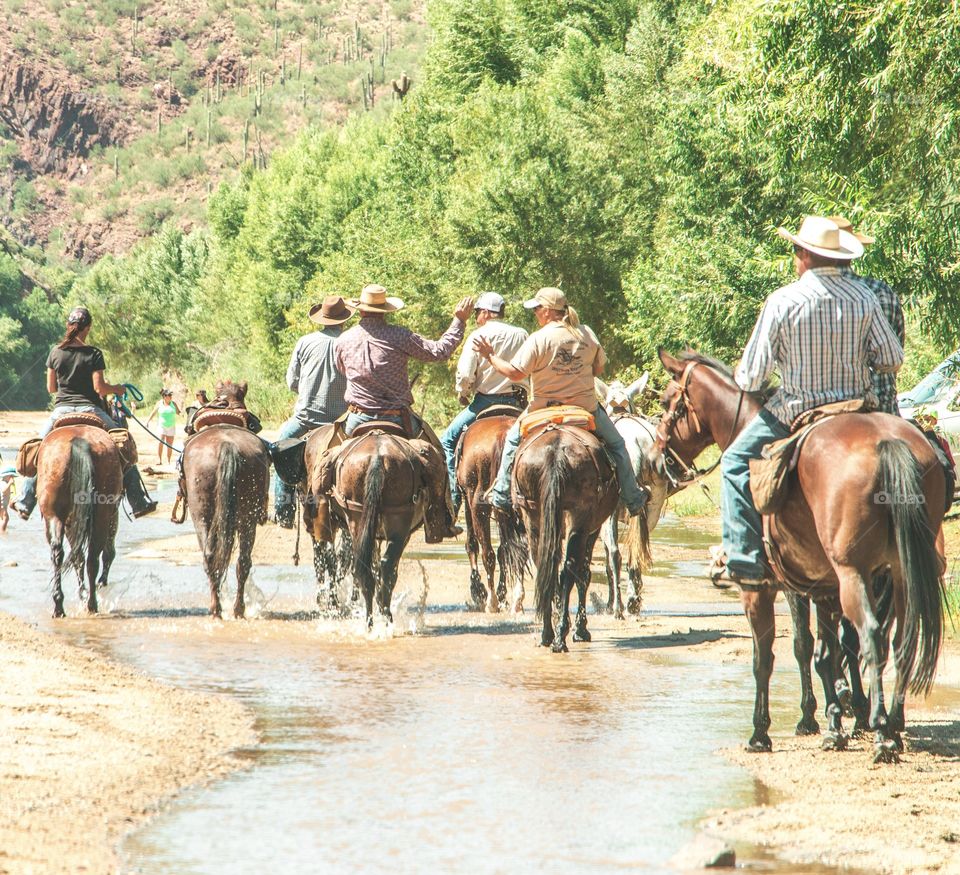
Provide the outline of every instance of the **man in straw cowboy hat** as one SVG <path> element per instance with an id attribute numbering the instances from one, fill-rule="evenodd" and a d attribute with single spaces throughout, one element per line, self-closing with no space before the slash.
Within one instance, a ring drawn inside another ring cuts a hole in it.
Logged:
<path id="1" fill-rule="evenodd" d="M 463 533 L 454 523 L 452 500 L 443 459 L 443 449 L 435 434 L 412 413 L 413 400 L 408 371 L 409 358 L 425 362 L 447 361 L 462 341 L 467 319 L 473 308 L 473 298 L 465 297 L 457 303 L 451 324 L 438 340 L 428 340 L 405 327 L 388 323 L 385 315 L 401 310 L 405 305 L 401 299 L 387 295 L 387 291 L 382 285 L 366 285 L 359 298 L 349 303 L 361 312 L 360 322 L 343 334 L 336 344 L 336 366 L 347 379 L 346 399 L 349 412 L 344 431 L 349 435 L 362 423 L 377 420 L 386 420 L 402 426 L 411 437 L 419 435 L 437 450 L 437 465 L 427 463 L 429 503 L 425 515 L 425 538 L 431 543 Z"/>
<path id="2" fill-rule="evenodd" d="M 292 353 L 286 376 L 287 386 L 298 395 L 292 416 L 281 427 L 278 439 L 297 438 L 316 428 L 334 422 L 346 412 L 346 380 L 335 365 L 334 346 L 342 331 L 343 324 L 357 312 L 339 296 L 327 296 L 322 303 L 313 305 L 308 316 L 320 328 L 298 339 Z M 274 474 L 275 503 L 275 520 L 281 527 L 292 528 L 294 523 L 294 490 Z"/>
<path id="3" fill-rule="evenodd" d="M 893 373 L 903 364 L 903 348 L 880 309 L 876 295 L 865 282 L 845 268 L 863 253 L 863 243 L 826 217 L 807 216 L 796 234 L 779 227 L 778 234 L 793 244 L 797 280 L 768 296 L 734 377 L 744 392 L 759 391 L 777 366 L 782 384 L 721 457 L 723 556 L 715 557 L 714 571 L 725 561 L 724 569 L 711 577 L 743 585 L 758 585 L 773 579 L 765 557 L 761 518 L 754 505 L 749 482 L 749 460 L 759 457 L 765 445 L 789 435 L 791 423 L 803 412 L 828 403 L 862 398 L 876 407 L 870 372 Z"/>
<path id="4" fill-rule="evenodd" d="M 495 370 L 490 363 L 479 355 L 473 347 L 473 342 L 480 337 L 487 339 L 501 358 L 509 360 L 517 353 L 528 337 L 528 332 L 503 320 L 506 304 L 502 296 L 494 292 L 484 292 L 476 301 L 474 312 L 477 327 L 467 339 L 459 360 L 456 373 L 456 388 L 459 401 L 464 408 L 449 425 L 441 440 L 444 449 L 455 510 L 459 507 L 460 495 L 456 478 L 456 448 L 462 434 L 477 418 L 482 411 L 497 405 L 523 406 L 514 390 L 515 384 Z"/>
<path id="5" fill-rule="evenodd" d="M 624 441 L 602 406 L 597 403 L 593 379 L 602 373 L 606 360 L 604 351 L 593 331 L 582 323 L 559 288 L 541 288 L 534 297 L 524 303 L 524 308 L 532 310 L 541 328 L 529 337 L 509 362 L 501 358 L 487 338 L 479 337 L 474 342 L 474 348 L 498 372 L 516 383 L 530 376 L 532 388 L 529 410 L 539 410 L 554 403 L 578 405 L 594 415 L 596 432 L 614 461 L 622 499 L 631 515 L 640 514 L 650 494 L 638 484 Z M 496 481 L 488 495 L 490 503 L 503 510 L 512 510 L 511 487 L 512 466 L 520 441 L 519 419 L 508 431 Z"/>

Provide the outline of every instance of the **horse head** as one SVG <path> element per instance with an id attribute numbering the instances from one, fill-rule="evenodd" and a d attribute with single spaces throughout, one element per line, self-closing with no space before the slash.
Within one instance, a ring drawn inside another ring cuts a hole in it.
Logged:
<path id="1" fill-rule="evenodd" d="M 227 408 L 245 408 L 244 398 L 248 390 L 248 385 L 247 380 L 237 384 L 231 380 L 223 380 L 217 382 L 215 387 L 216 401 L 224 403 Z"/>
<path id="2" fill-rule="evenodd" d="M 598 379 L 595 381 L 598 393 L 602 398 L 602 402 L 609 415 L 627 414 L 635 413 L 634 400 L 645 388 L 649 379 L 649 373 L 645 372 L 637 380 L 627 386 L 617 379 L 608 385 Z"/>

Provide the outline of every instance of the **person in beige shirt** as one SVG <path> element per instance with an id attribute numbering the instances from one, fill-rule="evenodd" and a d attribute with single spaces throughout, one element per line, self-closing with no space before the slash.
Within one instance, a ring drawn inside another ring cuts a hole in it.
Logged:
<path id="1" fill-rule="evenodd" d="M 514 382 L 502 375 L 474 349 L 474 341 L 480 338 L 487 340 L 500 356 L 508 360 L 516 354 L 529 336 L 526 331 L 503 320 L 506 304 L 502 296 L 493 292 L 483 292 L 474 306 L 474 315 L 478 327 L 468 336 L 459 360 L 456 372 L 456 388 L 461 405 L 465 408 L 452 421 L 441 438 L 445 456 L 455 513 L 459 511 L 462 497 L 456 480 L 456 448 L 462 434 L 477 418 L 482 411 L 494 405 L 522 406 L 514 391 Z M 519 381 L 522 385 L 527 385 L 526 379 Z"/>
<path id="2" fill-rule="evenodd" d="M 529 376 L 533 385 L 529 409 L 537 410 L 555 403 L 577 405 L 594 414 L 596 435 L 604 442 L 615 465 L 622 499 L 631 515 L 640 514 L 650 494 L 638 484 L 624 441 L 595 395 L 594 378 L 601 374 L 606 362 L 604 351 L 593 331 L 580 323 L 576 311 L 568 305 L 565 295 L 557 288 L 543 288 L 523 306 L 532 310 L 541 328 L 529 337 L 510 362 L 497 355 L 492 345 L 480 337 L 472 346 L 504 377 L 517 381 Z M 510 483 L 513 463 L 520 440 L 519 419 L 508 432 L 496 481 L 488 496 L 490 504 L 508 512 L 512 507 Z"/>

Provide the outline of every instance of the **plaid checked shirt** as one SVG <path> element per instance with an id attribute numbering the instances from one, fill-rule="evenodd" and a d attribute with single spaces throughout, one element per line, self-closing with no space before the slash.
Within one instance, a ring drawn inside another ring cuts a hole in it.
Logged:
<path id="1" fill-rule="evenodd" d="M 903 362 L 903 350 L 900 342 L 881 311 L 875 292 L 862 279 L 848 271 L 828 267 L 808 269 L 799 280 L 776 291 L 767 299 L 736 373 L 737 384 L 746 391 L 758 391 L 776 366 L 780 370 L 781 386 L 765 405 L 777 419 L 788 425 L 804 411 L 832 402 L 861 398 L 876 402 L 871 373 L 895 373 Z"/>

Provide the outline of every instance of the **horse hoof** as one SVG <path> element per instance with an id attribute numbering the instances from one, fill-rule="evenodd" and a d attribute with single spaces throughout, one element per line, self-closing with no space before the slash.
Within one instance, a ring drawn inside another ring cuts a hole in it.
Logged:
<path id="1" fill-rule="evenodd" d="M 614 614 L 614 620 L 625 620 L 625 615 L 623 610 L 617 610 Z"/>
<path id="2" fill-rule="evenodd" d="M 585 628 L 583 630 L 578 630 L 574 633 L 573 640 L 576 642 L 590 642 L 592 639 L 591 633 Z"/>
<path id="3" fill-rule="evenodd" d="M 554 641 L 552 645 L 552 651 L 555 653 L 564 653 L 568 652 L 568 647 L 565 642 L 561 641 Z"/>
<path id="4" fill-rule="evenodd" d="M 805 736 L 816 735 L 820 733 L 820 728 L 818 723 L 815 718 L 803 718 L 797 725 L 795 734 L 798 736 Z"/>
<path id="5" fill-rule="evenodd" d="M 627 604 L 627 612 L 633 615 L 638 615 L 641 613 L 642 605 L 642 599 L 635 597 L 629 597 Z"/>
<path id="6" fill-rule="evenodd" d="M 522 615 L 524 612 L 523 604 L 522 601 L 516 601 L 513 607 L 513 613 L 515 614 Z"/>
<path id="7" fill-rule="evenodd" d="M 829 732 L 824 735 L 821 746 L 821 749 L 825 751 L 835 751 L 839 752 L 847 749 L 848 742 L 848 738 L 843 732 Z"/>
<path id="8" fill-rule="evenodd" d="M 888 739 L 875 745 L 875 753 L 873 759 L 873 764 L 896 764 L 900 762 L 899 752 L 897 750 L 896 744 L 892 739 Z"/>
<path id="9" fill-rule="evenodd" d="M 772 752 L 772 743 L 768 735 L 759 736 L 755 735 L 748 743 L 746 748 L 747 752 L 756 753 L 767 753 Z"/>

